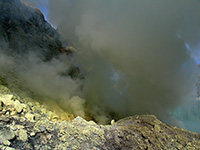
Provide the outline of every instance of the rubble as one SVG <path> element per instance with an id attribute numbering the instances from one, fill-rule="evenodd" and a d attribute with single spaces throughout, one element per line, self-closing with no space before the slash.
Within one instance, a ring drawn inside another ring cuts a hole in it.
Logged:
<path id="1" fill-rule="evenodd" d="M 3 104 L 0 113 L 1 114 L 0 121 L 0 148 L 4 150 L 21 149 L 39 150 L 42 149 L 57 149 L 84 150 L 88 149 L 105 150 L 122 149 L 126 150 L 137 149 L 179 149 L 200 149 L 200 134 L 190 132 L 186 130 L 170 126 L 161 122 L 153 115 L 148 115 L 132 116 L 116 121 L 112 120 L 110 125 L 99 125 L 92 121 L 87 121 L 79 116 L 72 120 L 63 120 L 56 114 L 38 103 L 34 105 L 29 98 L 24 97 L 22 98 L 14 93 L 12 94 L 8 89 L 7 93 L 2 91 L 1 89 L 6 89 L 5 88 L 0 88 L 0 100 Z M 17 105 L 22 106 L 17 111 L 16 107 Z M 57 116 L 57 119 L 48 116 L 50 115 Z"/>

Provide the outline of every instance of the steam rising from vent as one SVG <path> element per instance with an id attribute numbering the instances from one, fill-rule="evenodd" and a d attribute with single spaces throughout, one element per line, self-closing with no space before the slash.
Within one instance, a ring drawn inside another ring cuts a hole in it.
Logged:
<path id="1" fill-rule="evenodd" d="M 195 84 L 198 73 L 197 65 L 190 56 L 193 50 L 188 51 L 187 43 L 191 47 L 195 47 L 198 43 L 200 39 L 200 23 L 199 19 L 200 15 L 200 1 L 194 0 L 171 1 L 167 0 L 160 1 L 152 0 L 112 0 L 108 1 L 104 0 L 98 1 L 84 0 L 80 1 L 76 0 L 61 0 L 57 1 L 53 0 L 49 0 L 47 7 L 49 12 L 47 17 L 54 26 L 56 26 L 65 39 L 71 42 L 78 50 L 71 59 L 76 66 L 79 66 L 85 77 L 82 90 L 78 90 L 81 84 L 79 80 L 75 81 L 65 76 L 61 76 L 60 72 L 67 68 L 67 59 L 63 56 L 53 59 L 49 62 L 44 62 L 37 58 L 37 54 L 30 54 L 28 66 L 25 67 L 31 69 L 26 72 L 18 72 L 19 76 L 23 78 L 31 89 L 45 96 L 52 97 L 57 100 L 77 115 L 84 115 L 86 111 L 89 114 L 98 122 L 106 122 L 113 117 L 117 119 L 125 116 L 137 114 L 152 113 L 156 115 L 164 121 L 172 124 L 176 123 L 170 116 L 168 112 L 173 111 L 179 104 L 192 99 L 196 96 Z M 8 64 L 13 62 L 7 62 Z"/>
<path id="2" fill-rule="evenodd" d="M 70 76 L 63 75 L 67 70 L 70 66 L 68 58 L 64 55 L 54 58 L 50 61 L 44 62 L 36 53 L 32 52 L 27 54 L 24 59 L 18 60 L 2 52 L 5 50 L 1 48 L 0 51 L 0 67 L 1 69 L 0 76 L 8 80 L 8 84 L 12 87 L 23 88 L 25 87 L 24 92 L 30 91 L 35 93 L 39 99 L 36 99 L 42 101 L 46 103 L 48 99 L 51 100 L 55 100 L 57 104 L 61 106 L 62 109 L 67 110 L 67 112 L 73 113 L 74 115 L 79 116 L 85 117 L 84 106 L 85 100 L 84 100 L 76 95 L 80 95 L 80 89 L 81 81 L 77 80 L 73 80 Z"/>
<path id="3" fill-rule="evenodd" d="M 85 101 L 76 95 L 80 95 L 80 81 L 76 80 L 74 80 L 70 77 L 62 74 L 67 71 L 68 67 L 70 66 L 68 60 L 68 58 L 63 55 L 62 55 L 58 58 L 54 58 L 50 61 L 49 62 L 45 62 L 41 61 L 38 57 L 33 54 L 31 54 L 30 56 L 29 54 L 29 59 L 28 66 L 25 67 L 29 69 L 19 73 L 19 76 L 27 83 L 26 87 L 33 90 L 35 92 L 40 94 L 41 95 L 50 99 L 56 100 L 58 104 L 60 104 L 61 108 L 70 112 L 74 114 L 74 115 L 78 115 L 84 117 L 85 115 L 83 106 L 84 106 Z"/>
<path id="4" fill-rule="evenodd" d="M 194 46 L 199 43 L 199 29 L 200 23 L 198 20 L 200 12 L 199 8 L 200 2 L 195 0 L 191 1 L 158 1 L 153 0 L 147 1 L 143 0 L 125 1 L 118 0 L 104 1 L 73 1 L 65 0 L 57 2 L 49 0 L 49 19 L 58 29 L 63 36 L 74 44 L 80 51 L 74 59 L 78 66 L 81 66 L 81 70 L 85 71 L 86 78 L 83 90 L 87 104 L 91 105 L 90 110 L 96 117 L 106 112 L 114 112 L 117 117 L 123 117 L 129 115 L 145 113 L 153 113 L 166 121 L 168 117 L 167 112 L 171 111 L 180 104 L 195 97 L 195 83 L 197 72 L 197 65 L 192 60 L 185 44 L 187 42 Z M 101 111 L 94 109 L 98 106 L 106 109 Z"/>

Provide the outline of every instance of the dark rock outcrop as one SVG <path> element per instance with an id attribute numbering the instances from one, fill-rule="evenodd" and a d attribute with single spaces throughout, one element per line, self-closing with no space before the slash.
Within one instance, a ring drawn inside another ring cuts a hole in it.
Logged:
<path id="1" fill-rule="evenodd" d="M 32 64 L 32 60 L 29 60 L 30 58 L 35 60 L 35 57 L 43 62 L 47 62 L 52 60 L 52 58 L 57 58 L 61 54 L 65 53 L 69 59 L 73 48 L 67 44 L 67 42 L 63 40 L 62 36 L 46 21 L 41 11 L 22 0 L 0 0 L 0 55 L 5 55 L 7 59 L 11 59 L 12 63 L 12 67 L 8 68 L 4 62 L 0 62 L 1 71 L 3 66 L 7 73 L 8 71 L 10 75 L 0 72 L 0 82 L 6 84 L 7 80 L 11 81 L 13 79 L 18 78 L 16 75 L 19 69 L 24 70 L 29 70 L 28 64 Z M 69 76 L 74 79 L 81 77 L 79 68 L 73 65 L 69 60 L 66 65 L 67 65 L 65 73 L 60 73 L 64 76 Z M 9 77 L 9 79 L 5 79 Z"/>
<path id="2" fill-rule="evenodd" d="M 58 54 L 62 47 L 60 36 L 57 31 L 53 28 L 51 26 L 47 21 L 45 21 L 44 17 L 40 10 L 27 5 L 23 3 L 19 0 L 0 0 L 0 40 L 3 41 L 8 44 L 9 49 L 6 49 L 8 54 L 13 55 L 19 54 L 21 55 L 28 52 L 33 51 L 39 54 L 44 58 L 42 59 L 49 59 Z M 1 44 L 2 46 L 2 41 Z"/>

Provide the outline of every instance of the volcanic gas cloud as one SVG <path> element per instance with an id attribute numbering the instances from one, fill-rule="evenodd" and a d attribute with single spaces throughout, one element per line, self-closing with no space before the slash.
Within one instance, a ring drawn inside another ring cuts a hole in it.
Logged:
<path id="1" fill-rule="evenodd" d="M 65 66 L 65 57 L 62 56 L 49 62 L 43 62 L 37 59 L 36 55 L 29 55 L 31 60 L 31 68 L 20 76 L 29 83 L 29 87 L 42 94 L 47 95 L 59 101 L 62 106 L 68 108 L 74 108 L 75 114 L 84 116 L 86 112 L 92 116 L 98 122 L 106 122 L 112 118 L 116 119 L 130 115 L 147 113 L 154 114 L 164 121 L 172 124 L 179 123 L 170 117 L 170 112 L 182 103 L 189 101 L 195 97 L 196 91 L 195 83 L 197 79 L 198 72 L 197 63 L 193 60 L 198 60 L 198 49 L 200 37 L 200 1 L 194 0 L 169 1 L 169 0 L 158 1 L 154 0 L 112 0 L 108 1 L 104 0 L 98 1 L 84 0 L 80 1 L 76 0 L 60 0 L 58 1 L 52 0 L 46 1 L 36 1 L 36 5 L 45 7 L 48 11 L 47 18 L 53 26 L 57 28 L 64 38 L 72 44 L 77 49 L 74 53 L 70 60 L 74 64 L 79 67 L 84 77 L 84 79 L 74 81 L 59 74 Z M 28 78 L 31 74 L 32 79 Z"/>

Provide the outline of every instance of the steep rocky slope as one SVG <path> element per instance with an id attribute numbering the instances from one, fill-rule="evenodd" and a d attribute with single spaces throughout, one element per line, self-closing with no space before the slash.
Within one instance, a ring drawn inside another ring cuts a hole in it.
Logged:
<path id="1" fill-rule="evenodd" d="M 17 85 L 22 88 L 21 85 L 24 84 L 20 80 L 19 74 L 25 70 L 29 70 L 31 65 L 36 64 L 48 62 L 53 59 L 57 59 L 59 55 L 64 53 L 67 59 L 69 59 L 69 55 L 71 54 L 70 46 L 64 41 L 60 35 L 44 18 L 42 12 L 38 9 L 30 5 L 24 1 L 18 0 L 0 0 L 0 55 L 1 59 L 0 64 L 0 69 L 2 70 L 0 73 L 0 83 L 7 84 L 7 82 L 16 82 L 21 82 Z M 78 77 L 79 70 L 68 60 L 66 60 L 67 63 L 66 66 L 60 74 L 64 75 L 68 75 L 72 78 Z"/>
<path id="2" fill-rule="evenodd" d="M 17 92 L 23 90 L 23 88 L 17 89 L 8 89 L 6 86 L 0 85 L 0 149 L 4 150 L 25 149 L 37 150 L 42 149 L 55 149 L 86 150 L 91 149 L 102 150 L 100 149 L 108 150 L 121 149 L 125 150 L 134 149 L 186 149 L 200 149 L 200 135 L 181 129 L 167 125 L 159 121 L 155 116 L 151 115 L 134 116 L 123 119 L 116 122 L 113 120 L 110 125 L 99 125 L 92 121 L 87 121 L 80 117 L 73 118 L 75 116 L 62 112 L 63 116 L 48 109 L 44 106 L 27 96 Z M 19 0 L 0 0 L 0 50 L 4 53 L 16 59 L 23 58 L 24 60 L 24 55 L 31 52 L 37 52 L 42 60 L 47 61 L 59 54 L 61 52 L 70 52 L 63 48 L 61 37 L 44 19 L 44 17 L 38 9 L 25 5 Z M 74 72 L 68 72 L 69 75 L 74 76 Z M 0 78 L 1 83 L 5 84 L 4 80 Z"/>
<path id="3" fill-rule="evenodd" d="M 19 55 L 32 51 L 37 51 L 43 56 L 47 59 L 52 58 L 50 57 L 54 56 L 59 53 L 59 51 L 62 47 L 59 34 L 56 31 L 56 30 L 51 27 L 49 23 L 46 22 L 43 15 L 39 9 L 33 8 L 24 4 L 22 4 L 20 0 L 1 0 L 0 3 L 0 40 L 3 41 L 8 44 L 9 49 L 7 49 L 7 53 L 12 55 L 21 54 Z M 0 44 L 3 45 L 3 43 Z"/>

